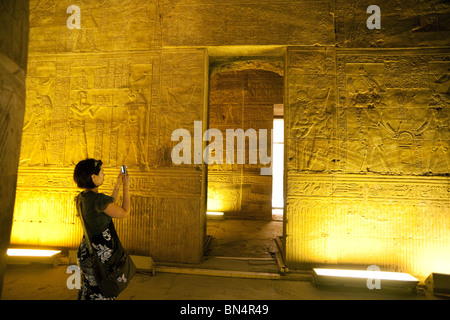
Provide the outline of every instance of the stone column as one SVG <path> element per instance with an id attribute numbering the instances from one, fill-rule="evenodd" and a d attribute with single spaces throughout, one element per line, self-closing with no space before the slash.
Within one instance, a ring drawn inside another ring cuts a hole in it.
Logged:
<path id="1" fill-rule="evenodd" d="M 14 208 L 18 166 L 25 106 L 25 79 L 27 63 L 29 6 L 28 0 L 3 0 L 0 4 L 0 175 L 1 179 L 0 190 L 0 296 L 3 283 L 3 277 L 6 266 L 6 251 L 9 244 Z"/>

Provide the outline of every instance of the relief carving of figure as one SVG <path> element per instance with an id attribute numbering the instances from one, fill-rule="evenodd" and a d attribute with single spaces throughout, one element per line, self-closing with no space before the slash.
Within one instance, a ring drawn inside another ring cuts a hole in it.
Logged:
<path id="1" fill-rule="evenodd" d="M 88 144 L 86 128 L 87 126 L 86 122 L 90 119 L 94 119 L 100 108 L 89 103 L 87 97 L 87 93 L 84 91 L 79 91 L 77 95 L 77 101 L 69 107 L 68 123 L 69 127 L 68 134 L 69 139 L 71 139 L 70 150 L 66 151 L 66 155 L 68 156 L 68 160 L 70 164 L 74 164 L 78 163 L 80 159 L 87 159 L 89 154 L 88 149 Z"/>
<path id="2" fill-rule="evenodd" d="M 302 170 L 312 170 L 321 171 L 326 169 L 326 160 L 329 154 L 329 150 L 330 126 L 329 122 L 333 115 L 334 111 L 332 107 L 328 106 L 328 102 L 331 90 L 327 88 L 326 95 L 316 97 L 311 104 L 311 97 L 305 92 L 299 95 L 297 102 L 297 108 L 293 118 L 292 129 L 295 129 L 297 142 L 302 145 L 301 150 L 296 150 L 301 153 L 299 159 L 303 159 L 298 167 Z M 311 105 L 306 109 L 307 105 Z M 318 103 L 317 106 L 314 102 Z"/>
<path id="3" fill-rule="evenodd" d="M 388 113 L 384 110 L 385 104 L 382 102 L 384 90 L 372 75 L 368 74 L 365 67 L 360 67 L 358 75 L 348 79 L 349 98 L 352 106 L 356 108 L 357 117 L 360 117 L 360 134 L 365 135 L 361 137 L 362 145 L 358 151 L 362 156 L 360 171 L 378 171 L 391 172 L 392 164 L 389 160 L 384 143 L 384 139 L 389 136 L 393 139 L 397 135 L 396 131 L 388 121 L 389 117 Z M 377 163 L 381 163 L 381 169 L 376 168 Z"/>
<path id="4" fill-rule="evenodd" d="M 49 165 L 49 158 L 48 147 L 51 140 L 51 120 L 52 102 L 49 96 L 45 95 L 39 95 L 35 98 L 39 103 L 32 105 L 29 119 L 26 119 L 23 127 L 24 135 L 24 141 L 20 164 L 23 165 L 34 166 Z"/>
<path id="5" fill-rule="evenodd" d="M 127 112 L 127 119 L 125 132 L 126 142 L 126 146 L 125 157 L 122 163 L 126 163 L 129 166 L 133 166 L 137 165 L 146 166 L 148 165 L 145 154 L 145 143 L 144 143 L 146 136 L 145 132 L 147 124 L 147 101 L 144 95 L 140 92 L 136 93 L 131 92 L 128 96 L 131 101 L 126 104 Z"/>
<path id="6" fill-rule="evenodd" d="M 448 68 L 446 74 L 444 74 L 434 81 L 434 83 L 439 84 L 444 84 L 449 82 L 450 80 L 450 68 Z M 450 82 L 447 87 L 447 89 L 446 94 L 450 94 Z"/>
<path id="7" fill-rule="evenodd" d="M 424 171 L 431 173 L 435 172 L 436 170 L 441 171 L 438 173 L 450 173 L 450 159 L 448 135 L 449 135 L 449 124 L 450 120 L 448 107 L 449 105 L 449 96 L 445 93 L 433 93 L 428 104 L 429 111 L 423 123 L 414 133 L 418 136 L 420 135 L 429 129 L 433 131 L 433 138 L 431 146 L 431 153 L 426 170 Z M 438 168 L 439 162 L 443 168 Z"/>
<path id="8" fill-rule="evenodd" d="M 350 92 L 350 100 L 353 106 L 357 107 L 370 106 L 374 106 L 380 103 L 381 99 L 381 96 L 384 91 L 375 79 L 370 75 L 369 75 L 364 67 L 359 68 L 359 74 L 354 78 L 352 77 L 348 79 L 348 88 Z"/>
<path id="9" fill-rule="evenodd" d="M 368 106 L 363 108 L 365 116 L 365 124 L 367 128 L 368 137 L 367 144 L 363 152 L 363 160 L 360 169 L 362 171 L 372 171 L 373 168 L 377 159 L 381 162 L 384 171 L 390 172 L 392 168 L 385 150 L 384 139 L 387 132 L 391 137 L 395 137 L 397 134 L 395 130 L 386 119 L 385 113 L 377 107 Z"/>

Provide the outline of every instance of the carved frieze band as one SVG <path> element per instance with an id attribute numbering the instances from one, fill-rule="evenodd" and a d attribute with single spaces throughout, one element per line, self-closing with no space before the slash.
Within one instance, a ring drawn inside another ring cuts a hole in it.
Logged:
<path id="1" fill-rule="evenodd" d="M 288 193 L 290 199 L 302 198 L 315 199 L 322 199 L 320 198 L 351 200 L 364 201 L 368 200 L 372 201 L 408 201 L 430 203 L 431 201 L 440 203 L 449 206 L 450 192 L 447 177 L 411 177 L 369 176 L 341 174 L 332 175 L 320 174 L 309 175 L 307 174 L 296 174 L 291 176 L 292 180 L 288 185 Z"/>
<path id="2" fill-rule="evenodd" d="M 198 198 L 201 193 L 201 172 L 184 169 L 177 170 L 171 169 L 159 169 L 146 172 L 136 172 L 130 171 L 130 192 L 132 196 L 157 197 Z M 17 191 L 34 191 L 44 193 L 48 191 L 62 193 L 75 193 L 79 190 L 73 180 L 73 171 L 65 168 L 20 168 L 17 183 Z M 105 179 L 104 183 L 100 189 L 107 194 L 114 188 L 119 170 L 105 169 Z"/>

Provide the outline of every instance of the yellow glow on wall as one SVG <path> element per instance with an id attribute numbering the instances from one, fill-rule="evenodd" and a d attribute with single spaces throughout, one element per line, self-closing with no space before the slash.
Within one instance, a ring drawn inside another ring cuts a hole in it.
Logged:
<path id="1" fill-rule="evenodd" d="M 207 207 L 208 211 L 218 212 L 229 211 L 231 206 L 227 205 L 226 196 L 226 194 L 218 191 L 210 186 L 208 188 L 208 203 Z"/>
<path id="2" fill-rule="evenodd" d="M 16 198 L 13 222 L 10 241 L 11 245 L 18 246 L 24 245 L 29 246 L 76 248 L 79 244 L 82 237 L 82 229 L 78 218 L 76 215 L 73 199 L 76 193 L 63 192 L 59 193 L 46 191 L 31 191 L 18 189 L 16 193 Z"/>
<path id="3" fill-rule="evenodd" d="M 450 247 L 448 241 L 448 212 L 445 208 L 428 206 L 424 207 L 412 203 L 389 200 L 384 202 L 353 199 L 348 200 L 343 196 L 334 198 L 322 198 L 316 199 L 306 198 L 288 202 L 286 210 L 287 221 L 286 228 L 286 258 L 287 264 L 295 265 L 295 261 L 302 261 L 303 265 L 331 264 L 336 265 L 379 265 L 385 270 L 392 270 L 406 272 L 419 277 L 427 277 L 431 272 L 450 273 Z"/>

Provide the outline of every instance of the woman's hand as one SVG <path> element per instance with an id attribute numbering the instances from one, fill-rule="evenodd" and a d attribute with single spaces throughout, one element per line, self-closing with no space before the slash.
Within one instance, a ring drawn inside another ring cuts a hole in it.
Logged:
<path id="1" fill-rule="evenodd" d="M 120 171 L 119 174 L 117 178 L 117 183 L 116 181 L 115 189 L 119 189 L 121 184 L 122 184 L 124 179 L 124 176 Z"/>
<path id="2" fill-rule="evenodd" d="M 111 217 L 120 219 L 128 217 L 130 213 L 130 208 L 129 181 L 129 177 L 128 172 L 124 174 L 120 173 L 117 179 L 117 186 L 113 194 L 114 202 L 108 205 L 104 212 Z M 123 201 L 121 206 L 116 204 L 117 195 L 120 184 L 123 184 Z"/>
<path id="3" fill-rule="evenodd" d="M 120 173 L 117 181 L 119 185 L 123 183 L 123 199 L 122 206 L 119 206 L 114 203 L 110 204 L 105 210 L 106 214 L 114 218 L 125 218 L 129 215 L 130 211 L 130 205 L 129 182 L 129 176 L 128 172 L 124 174 Z M 113 195 L 114 199 L 116 199 L 117 193 L 115 188 Z"/>
<path id="4" fill-rule="evenodd" d="M 117 178 L 117 182 L 116 183 L 113 191 L 112 196 L 114 199 L 114 203 L 116 202 L 118 197 L 118 193 L 120 189 L 120 185 L 124 183 L 124 176 L 120 171 L 119 174 Z"/>

